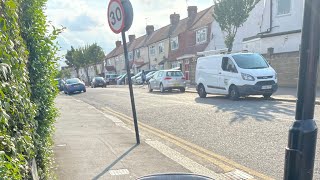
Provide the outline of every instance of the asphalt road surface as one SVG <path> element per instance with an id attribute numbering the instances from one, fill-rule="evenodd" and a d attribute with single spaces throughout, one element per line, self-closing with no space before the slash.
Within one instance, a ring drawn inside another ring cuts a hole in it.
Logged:
<path id="1" fill-rule="evenodd" d="M 134 88 L 138 120 L 144 123 L 174 135 L 205 148 L 213 152 L 224 156 L 238 163 L 276 179 L 282 179 L 283 175 L 285 150 L 288 138 L 288 130 L 294 120 L 295 108 L 295 103 L 270 101 L 259 98 L 249 98 L 238 101 L 231 101 L 222 96 L 210 96 L 205 99 L 200 99 L 197 94 L 192 93 L 168 92 L 163 94 L 159 92 L 148 93 L 147 89 L 141 88 Z M 127 115 L 132 116 L 129 94 L 127 88 L 100 88 L 94 89 L 88 88 L 86 93 L 72 95 L 74 98 L 79 99 L 98 108 L 108 107 Z M 320 179 L 320 144 L 318 135 L 316 160 L 315 167 L 314 179 Z M 315 112 L 318 126 L 320 123 L 320 106 L 316 106 Z"/>

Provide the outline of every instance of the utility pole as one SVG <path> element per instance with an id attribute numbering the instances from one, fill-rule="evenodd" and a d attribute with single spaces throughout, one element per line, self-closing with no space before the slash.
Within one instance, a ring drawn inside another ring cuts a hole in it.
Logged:
<path id="1" fill-rule="evenodd" d="M 319 61 L 320 39 L 320 15 L 318 12 L 320 8 L 320 0 L 305 0 L 301 47 L 300 54 L 300 64 L 297 100 L 295 121 L 289 131 L 288 145 L 286 149 L 285 160 L 284 180 L 313 180 L 313 175 L 317 134 L 318 130 L 314 118 L 314 110 L 315 106 L 317 74 Z"/>

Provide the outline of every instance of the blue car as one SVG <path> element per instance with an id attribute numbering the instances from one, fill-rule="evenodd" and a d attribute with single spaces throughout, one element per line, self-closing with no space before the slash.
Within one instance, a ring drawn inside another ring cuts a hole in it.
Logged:
<path id="1" fill-rule="evenodd" d="M 85 85 L 80 79 L 76 78 L 71 78 L 73 79 L 69 79 L 65 81 L 64 92 L 66 94 L 71 94 L 75 92 L 86 92 L 86 88 Z"/>

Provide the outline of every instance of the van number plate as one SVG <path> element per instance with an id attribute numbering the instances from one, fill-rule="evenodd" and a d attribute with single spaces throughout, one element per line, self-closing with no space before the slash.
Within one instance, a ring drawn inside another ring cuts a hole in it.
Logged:
<path id="1" fill-rule="evenodd" d="M 262 86 L 262 88 L 260 88 L 264 90 L 268 89 L 272 89 L 272 85 L 265 85 L 267 86 Z"/>

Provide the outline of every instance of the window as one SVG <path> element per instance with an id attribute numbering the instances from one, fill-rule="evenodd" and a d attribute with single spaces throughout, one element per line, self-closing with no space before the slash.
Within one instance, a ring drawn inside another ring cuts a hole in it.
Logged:
<path id="1" fill-rule="evenodd" d="M 136 58 L 140 58 L 141 57 L 140 54 L 140 49 L 136 49 L 135 52 L 135 56 Z"/>
<path id="2" fill-rule="evenodd" d="M 223 57 L 222 62 L 222 68 L 224 71 L 237 73 L 237 70 L 234 64 L 231 59 L 227 57 Z"/>
<path id="3" fill-rule="evenodd" d="M 280 15 L 289 14 L 291 9 L 291 0 L 278 0 L 278 5 L 277 14 Z"/>
<path id="4" fill-rule="evenodd" d="M 175 37 L 171 39 L 171 50 L 175 50 L 179 48 L 179 46 L 178 37 Z"/>
<path id="5" fill-rule="evenodd" d="M 202 28 L 204 29 L 197 30 L 196 33 L 196 43 L 199 44 L 207 42 L 207 28 Z"/>
<path id="6" fill-rule="evenodd" d="M 110 58 L 107 62 L 108 65 L 111 65 L 111 61 Z"/>
<path id="7" fill-rule="evenodd" d="M 239 54 L 237 55 L 233 55 L 233 58 L 239 67 L 245 69 L 261 69 L 268 68 L 269 66 L 266 61 L 261 55 L 257 54 Z"/>
<path id="8" fill-rule="evenodd" d="M 129 60 L 132 61 L 133 59 L 133 52 L 132 51 L 128 53 Z"/>
<path id="9" fill-rule="evenodd" d="M 173 77 L 182 77 L 183 75 L 181 71 L 168 71 L 166 74 L 166 76 Z"/>
<path id="10" fill-rule="evenodd" d="M 158 48 L 159 55 L 160 54 L 164 52 L 164 44 L 163 43 L 159 43 Z"/>
<path id="11" fill-rule="evenodd" d="M 155 55 L 156 54 L 156 50 L 154 45 L 153 45 L 149 47 L 149 51 L 150 55 Z"/>

